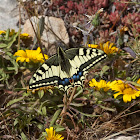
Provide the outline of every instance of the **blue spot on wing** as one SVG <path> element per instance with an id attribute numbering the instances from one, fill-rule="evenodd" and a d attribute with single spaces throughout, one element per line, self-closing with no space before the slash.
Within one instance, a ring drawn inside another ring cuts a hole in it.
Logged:
<path id="1" fill-rule="evenodd" d="M 72 79 L 77 80 L 77 76 L 75 75 L 73 75 Z"/>
<path id="2" fill-rule="evenodd" d="M 78 72 L 78 75 L 81 76 L 82 76 L 83 72 Z"/>
<path id="3" fill-rule="evenodd" d="M 61 85 L 66 86 L 67 85 L 71 85 L 70 81 L 72 80 L 73 82 L 73 79 L 75 83 L 76 82 L 80 80 L 80 78 L 83 74 L 83 72 L 81 71 L 76 74 L 74 74 L 71 78 L 67 78 L 61 79 L 58 81 L 58 85 Z"/>
<path id="4" fill-rule="evenodd" d="M 83 74 L 82 70 L 80 73 L 79 71 L 76 75 L 76 79 L 74 79 L 76 83 L 79 79 L 80 81 L 80 78 Z"/>
<path id="5" fill-rule="evenodd" d="M 65 85 L 66 85 L 64 80 L 63 82 L 62 80 L 62 84 Z"/>
<path id="6" fill-rule="evenodd" d="M 67 85 L 70 85 L 70 81 L 69 83 L 70 78 L 64 78 L 63 80 L 59 80 L 58 83 L 60 85 L 65 85 L 63 86 Z"/>
<path id="7" fill-rule="evenodd" d="M 78 76 L 77 74 L 77 80 L 81 79 L 80 78 L 79 74 Z"/>
<path id="8" fill-rule="evenodd" d="M 64 79 L 66 85 L 67 84 L 69 83 L 69 79 L 67 78 Z"/>

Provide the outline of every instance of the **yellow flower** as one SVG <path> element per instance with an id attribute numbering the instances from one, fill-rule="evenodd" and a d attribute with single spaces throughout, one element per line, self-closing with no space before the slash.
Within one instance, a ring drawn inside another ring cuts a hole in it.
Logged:
<path id="1" fill-rule="evenodd" d="M 140 79 L 138 79 L 137 83 L 140 84 Z"/>
<path id="2" fill-rule="evenodd" d="M 109 55 L 119 51 L 119 49 L 113 44 L 115 43 L 110 43 L 109 41 L 103 44 L 101 42 L 100 45 L 90 44 L 88 44 L 89 47 L 94 48 L 100 49 L 104 51 L 105 53 Z"/>
<path id="3" fill-rule="evenodd" d="M 133 99 L 137 99 L 135 98 L 140 96 L 140 87 L 134 86 L 134 88 L 133 88 L 126 83 L 122 82 L 124 81 L 119 80 L 117 81 L 116 81 L 110 84 L 110 88 L 115 91 L 118 92 L 114 94 L 114 98 L 118 98 L 116 97 L 122 94 L 123 96 L 123 101 L 127 103 L 128 102 L 129 102 Z M 139 84 L 140 84 L 140 79 L 136 82 Z"/>
<path id="4" fill-rule="evenodd" d="M 16 33 L 14 29 L 11 29 L 10 34 L 9 32 L 9 36 L 11 36 L 15 34 Z"/>
<path id="5" fill-rule="evenodd" d="M 20 34 L 20 38 L 22 39 L 26 39 L 30 38 L 29 34 L 25 33 L 21 33 L 23 34 Z"/>
<path id="6" fill-rule="evenodd" d="M 115 80 L 112 82 L 108 81 L 110 82 L 106 82 L 105 80 L 100 80 L 98 83 L 95 79 L 91 79 L 93 80 L 89 82 L 89 86 L 91 87 L 94 87 L 96 91 L 97 90 L 100 91 L 98 90 L 102 89 L 106 92 L 110 89 L 111 89 L 116 92 L 118 92 L 114 94 L 114 98 L 118 98 L 116 97 L 122 94 L 123 96 L 123 100 L 125 103 L 129 102 L 133 99 L 137 99 L 135 98 L 140 96 L 140 87 L 136 86 L 130 86 L 129 84 L 122 82 L 124 81 L 119 80 Z M 140 78 L 137 82 L 137 84 L 140 84 Z"/>
<path id="7" fill-rule="evenodd" d="M 23 34 L 20 34 L 20 38 L 22 39 L 26 39 L 30 38 L 29 34 L 25 33 L 21 33 Z M 16 33 L 18 33 L 14 31 L 16 30 L 12 29 L 11 30 L 9 33 L 9 36 L 11 36 Z M 4 31 L 0 30 L 0 35 L 3 34 L 5 35 L 6 33 L 6 31 Z"/>
<path id="8" fill-rule="evenodd" d="M 61 134 L 55 134 L 55 130 L 53 130 L 53 127 L 48 128 L 50 129 L 47 128 L 45 129 L 47 133 L 47 135 L 46 140 L 63 140 L 64 138 L 64 136 L 63 138 Z"/>
<path id="9" fill-rule="evenodd" d="M 105 92 L 109 90 L 109 86 L 110 82 L 106 82 L 105 80 L 101 80 L 98 82 L 94 79 L 92 79 L 89 83 L 90 88 L 91 87 L 94 87 L 96 91 L 97 90 L 100 91 L 98 90 L 103 89 Z"/>
<path id="10" fill-rule="evenodd" d="M 38 47 L 37 50 L 24 50 L 26 51 L 22 50 L 18 50 L 14 55 L 15 56 L 20 56 L 18 57 L 17 57 L 16 62 L 20 61 L 23 62 L 25 61 L 26 62 L 34 61 L 32 62 L 36 63 L 40 62 L 43 63 L 44 61 L 43 55 L 42 55 L 40 47 Z M 48 56 L 44 54 L 45 59 L 48 59 Z"/>
<path id="11" fill-rule="evenodd" d="M 4 31 L 0 30 L 0 36 L 2 34 L 6 34 L 6 31 Z"/>

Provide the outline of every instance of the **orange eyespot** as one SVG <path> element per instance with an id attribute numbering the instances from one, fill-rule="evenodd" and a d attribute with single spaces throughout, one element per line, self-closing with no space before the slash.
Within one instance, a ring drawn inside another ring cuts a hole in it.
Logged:
<path id="1" fill-rule="evenodd" d="M 74 82 L 74 79 L 69 79 L 69 82 L 72 83 Z"/>

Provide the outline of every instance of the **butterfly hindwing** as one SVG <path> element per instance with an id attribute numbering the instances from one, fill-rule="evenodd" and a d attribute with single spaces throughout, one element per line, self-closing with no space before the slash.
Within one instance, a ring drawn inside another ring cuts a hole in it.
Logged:
<path id="1" fill-rule="evenodd" d="M 60 89 L 64 89 L 66 91 L 72 86 L 80 85 L 81 86 L 82 85 L 82 81 L 85 79 L 85 75 L 87 74 L 89 69 L 99 62 L 105 58 L 106 58 L 106 54 L 102 51 L 97 49 L 89 48 L 71 48 L 73 49 L 69 49 L 64 52 L 62 49 L 59 49 L 58 52 L 60 54 L 57 54 L 49 58 L 35 73 L 31 79 L 29 85 L 29 89 L 34 89 L 39 88 L 45 86 L 53 85 L 55 86 L 59 86 Z"/>
<path id="2" fill-rule="evenodd" d="M 106 54 L 101 50 L 89 48 L 79 48 L 81 49 L 75 48 L 71 48 L 73 49 L 70 49 L 66 51 L 66 55 L 68 56 L 70 63 L 72 67 L 70 68 L 72 69 L 71 72 L 71 76 L 74 80 L 74 85 L 81 85 L 83 80 L 85 80 L 85 76 L 88 72 L 89 69 L 105 58 L 106 58 Z"/>

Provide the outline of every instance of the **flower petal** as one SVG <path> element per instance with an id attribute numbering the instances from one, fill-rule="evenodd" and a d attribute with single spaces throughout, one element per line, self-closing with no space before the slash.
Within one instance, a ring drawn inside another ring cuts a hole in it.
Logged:
<path id="1" fill-rule="evenodd" d="M 26 52 L 23 50 L 19 50 L 13 55 L 15 56 L 19 56 L 26 57 Z"/>
<path id="2" fill-rule="evenodd" d="M 17 57 L 16 60 L 17 63 L 19 61 L 24 62 L 25 60 L 25 58 L 21 57 Z"/>
<path id="3" fill-rule="evenodd" d="M 61 136 L 63 135 L 58 134 L 55 134 L 55 130 L 53 130 L 53 127 L 48 128 L 50 129 L 47 128 L 45 129 L 47 133 L 47 135 L 46 139 L 49 140 L 63 140 L 65 138 Z"/>
<path id="4" fill-rule="evenodd" d="M 140 84 L 140 79 L 138 79 L 137 83 Z"/>
<path id="5" fill-rule="evenodd" d="M 38 54 L 39 53 L 41 52 L 41 48 L 39 46 L 37 49 Z"/>
<path id="6" fill-rule="evenodd" d="M 123 95 L 123 100 L 126 104 L 128 100 L 129 100 L 127 95 Z M 130 101 L 131 101 L 131 100 L 130 99 Z"/>
<path id="7" fill-rule="evenodd" d="M 114 96 L 113 94 L 114 98 L 118 98 L 116 97 L 122 94 L 122 92 L 117 92 L 119 93 L 115 93 Z"/>

